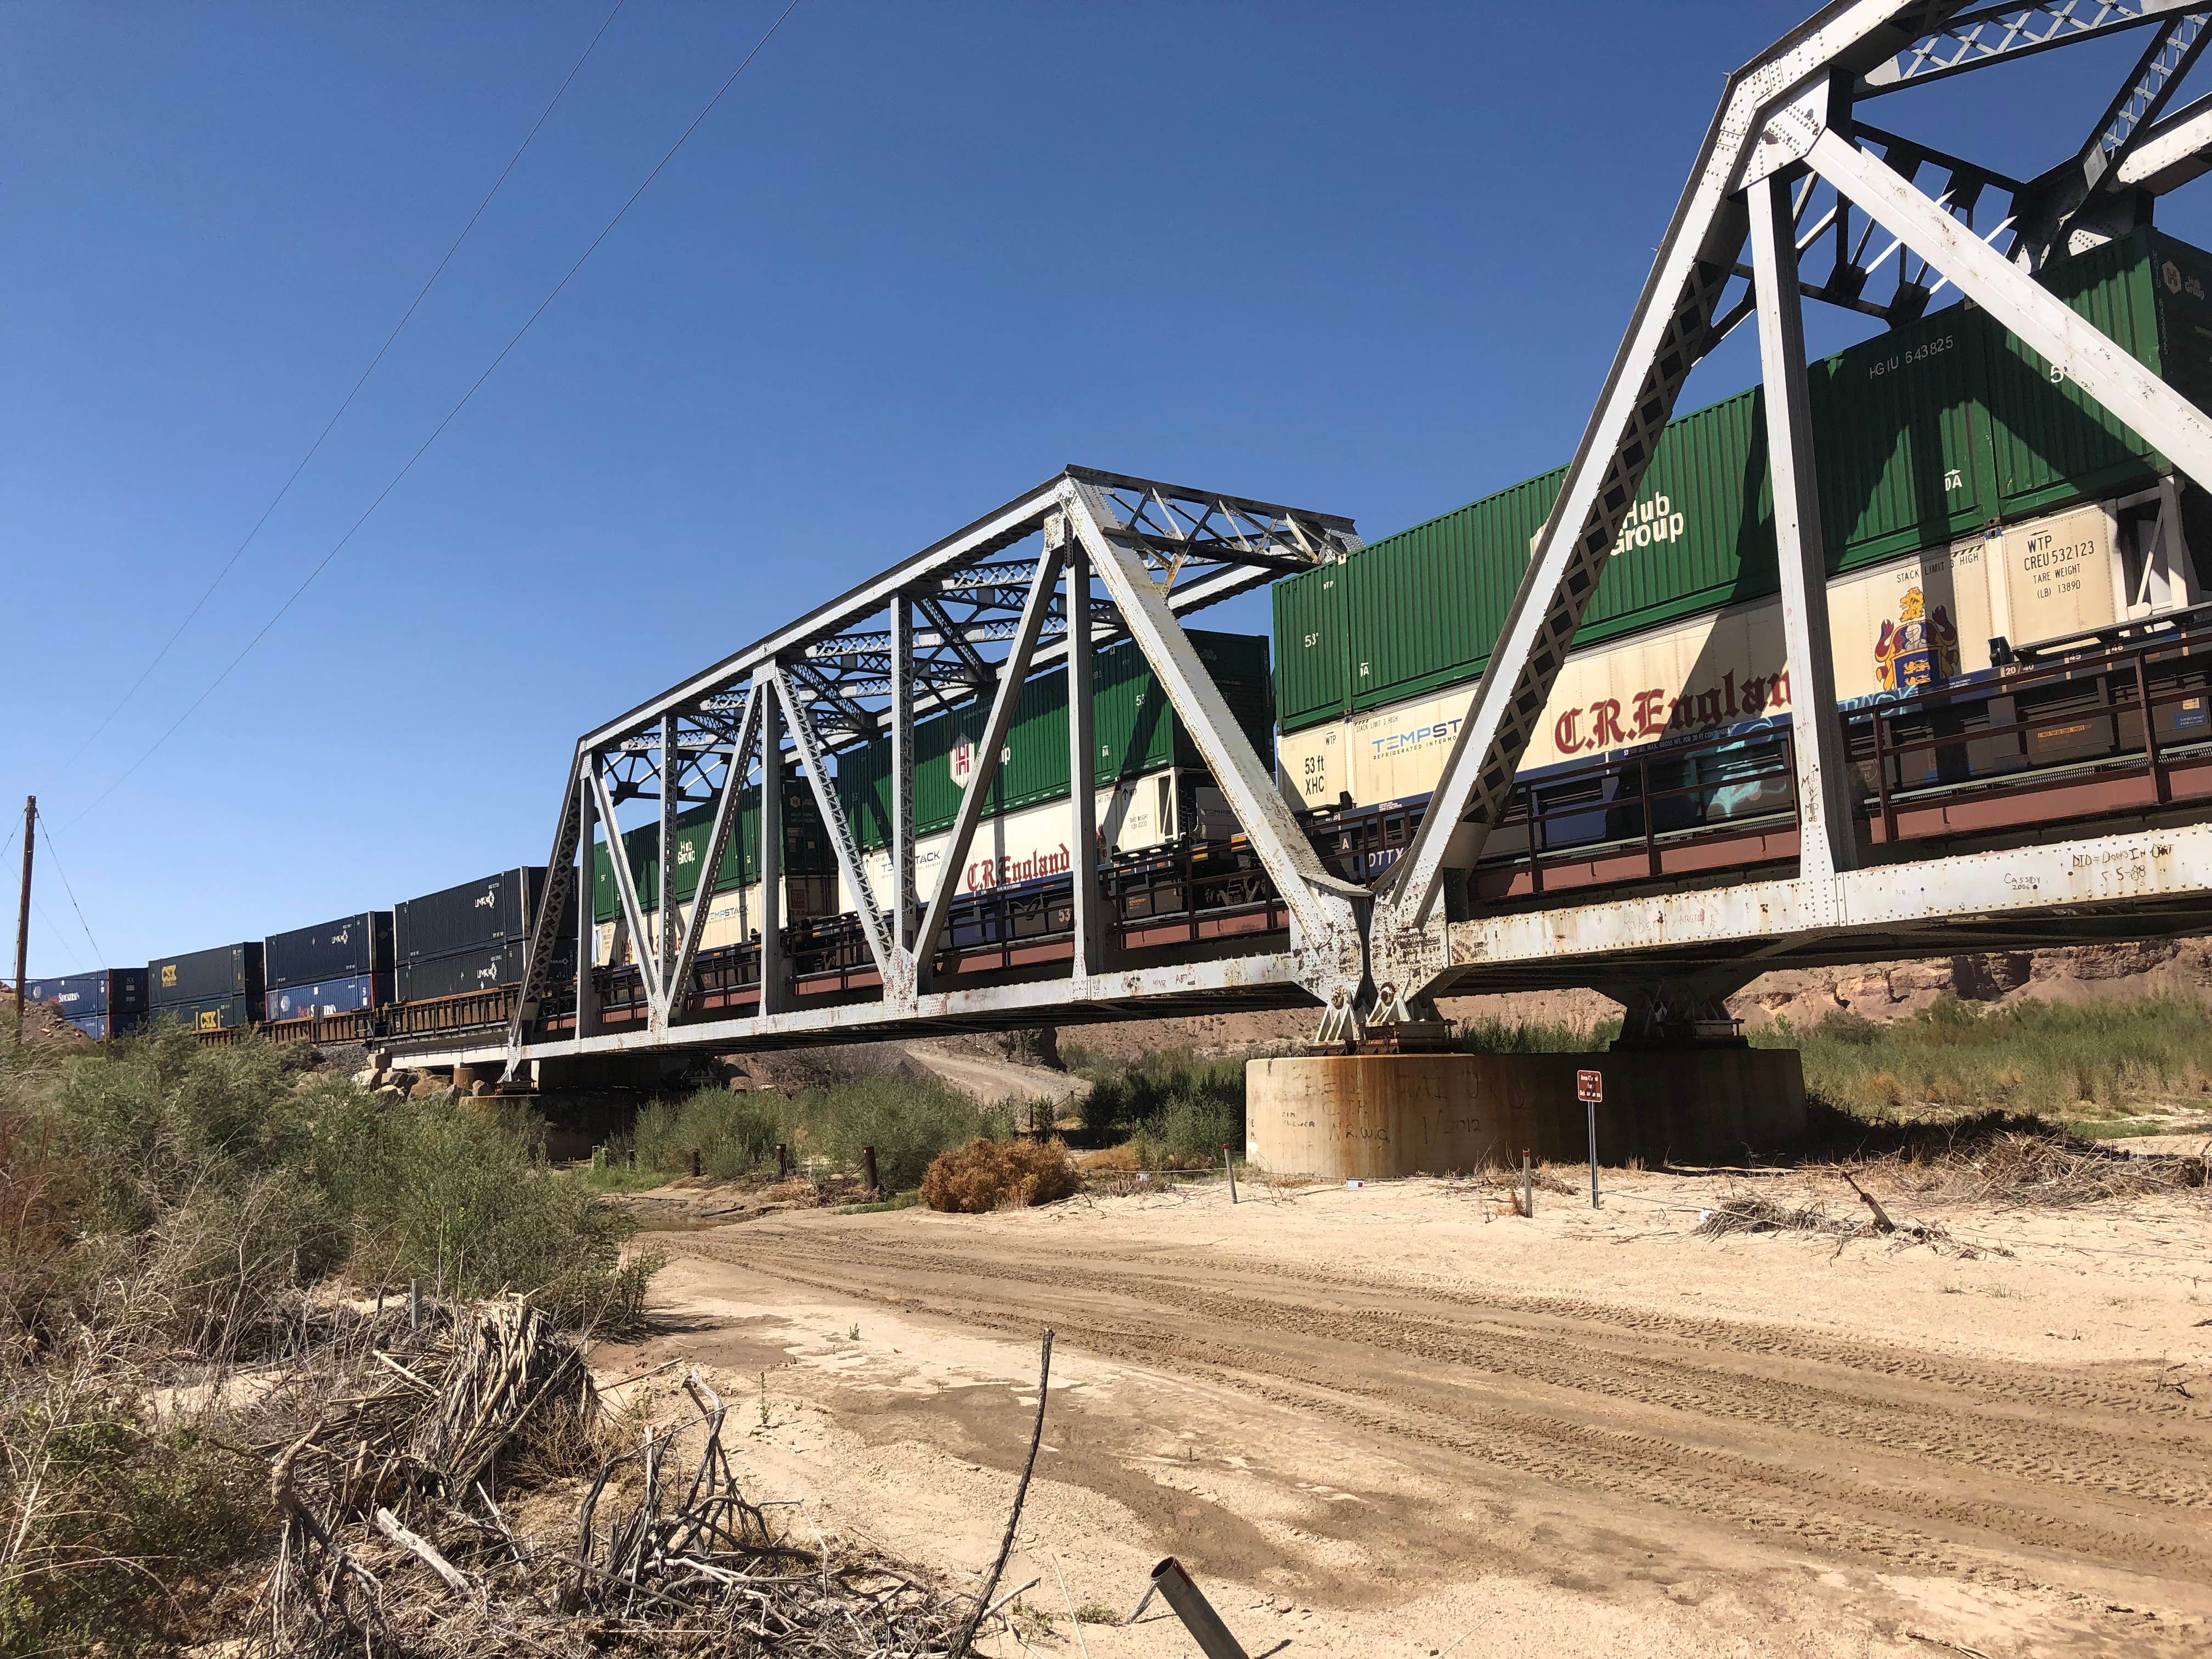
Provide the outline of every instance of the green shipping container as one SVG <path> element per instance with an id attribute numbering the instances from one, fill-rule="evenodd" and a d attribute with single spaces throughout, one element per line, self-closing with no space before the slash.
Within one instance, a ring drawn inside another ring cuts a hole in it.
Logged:
<path id="1" fill-rule="evenodd" d="M 2165 467 L 2162 460 L 1978 309 L 1956 305 L 1811 366 L 1808 375 L 1830 573 L 1836 575 L 2147 480 Z M 1472 680 L 1486 667 L 1538 533 L 1565 480 L 1562 468 L 1367 546 L 1346 561 L 1274 585 L 1282 730 L 1294 731 Z M 1575 639 L 1589 647 L 1778 591 L 1762 392 L 1755 388 L 1674 420 L 1662 435 L 1621 541 Z M 2212 257 L 2148 229 L 2051 268 L 2045 281 L 2056 293 L 2203 407 L 2212 386 Z"/>
<path id="2" fill-rule="evenodd" d="M 787 776 L 785 815 L 786 875 L 823 876 L 836 874 L 835 854 L 810 786 L 803 777 Z M 739 797 L 738 814 L 713 891 L 720 893 L 753 885 L 759 881 L 760 789 L 749 786 Z M 679 905 L 695 897 L 715 813 L 712 805 L 701 805 L 678 815 L 674 896 Z M 625 831 L 623 837 L 641 912 L 657 910 L 660 899 L 658 823 Z M 599 923 L 613 921 L 620 914 L 620 897 L 607 845 L 602 841 L 594 846 L 594 915 Z"/>
<path id="3" fill-rule="evenodd" d="M 1808 367 L 1808 394 L 1817 439 L 1815 456 L 1826 547 L 1836 571 L 1860 568 L 1972 534 L 1995 513 L 1986 453 L 1988 419 L 1979 389 L 1989 320 L 1981 313 L 1954 306 Z M 1763 393 L 1759 399 L 1754 454 L 1768 568 L 1759 592 L 1773 592 L 1771 482 L 1767 475 Z"/>
<path id="4" fill-rule="evenodd" d="M 1278 717 L 1287 730 L 1334 717 L 1348 705 L 1350 651 L 1346 599 L 1351 566 L 1341 561 L 1323 565 L 1311 573 L 1273 585 L 1274 635 L 1277 644 L 1275 690 Z"/>
<path id="5" fill-rule="evenodd" d="M 1203 760 L 1142 653 L 1126 640 L 1097 653 L 1094 661 L 1094 725 L 1099 745 L 1097 775 L 1103 785 L 1170 768 L 1202 769 Z M 1024 686 L 988 806 L 993 817 L 1066 798 L 1070 787 L 1066 672 L 1063 665 L 1035 676 Z M 917 721 L 914 775 L 916 834 L 932 836 L 951 827 L 964 788 L 951 766 L 957 750 L 979 743 L 988 719 L 988 703 L 981 700 Z M 1271 753 L 1273 718 L 1267 638 L 1190 630 L 1188 638 L 1247 736 L 1262 756 Z M 837 757 L 839 799 L 858 843 L 867 850 L 890 845 L 890 744 L 887 736 L 840 751 Z"/>
<path id="6" fill-rule="evenodd" d="M 1540 531 L 1565 480 L 1563 468 L 1422 525 L 1352 555 L 1335 573 L 1349 656 L 1345 681 L 1348 702 L 1340 702 L 1318 718 L 1413 696 L 1478 675 L 1504 623 L 1527 561 L 1531 539 Z M 1300 585 L 1319 586 L 1332 579 L 1331 567 L 1275 585 L 1277 595 Z M 1312 721 L 1291 719 L 1286 694 L 1280 698 L 1284 730 Z M 1316 705 L 1309 696 L 1301 701 L 1300 715 Z M 1278 597 L 1279 636 L 1284 602 Z"/>
<path id="7" fill-rule="evenodd" d="M 2007 417 L 1993 423 L 1994 456 L 2002 517 L 2036 514 L 2088 495 L 2107 493 L 2162 469 L 2161 458 L 2070 381 L 2054 378 L 2049 362 L 1984 317 L 1988 405 Z M 2165 373 L 2157 268 L 2173 249 L 2201 264 L 2204 256 L 2147 229 L 2045 268 L 2043 283 L 2155 374 Z"/>

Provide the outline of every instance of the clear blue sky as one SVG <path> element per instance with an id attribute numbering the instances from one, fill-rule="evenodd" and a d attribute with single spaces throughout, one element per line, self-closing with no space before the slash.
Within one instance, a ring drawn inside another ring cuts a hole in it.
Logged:
<path id="1" fill-rule="evenodd" d="M 599 26 L 612 0 L 526 5 L 13 7 L 0 77 L 0 344 L 9 394 L 0 406 L 1 646 L 18 712 L 0 743 L 0 813 L 37 790 L 100 952 L 112 966 L 304 924 L 545 857 L 561 772 L 575 734 L 1077 460 L 1348 513 L 1372 538 L 1558 464 L 1577 437 L 1728 70 L 1796 21 L 1800 4 L 1589 4 L 1549 27 L 1550 8 L 891 3 L 808 0 L 535 330 L 297 607 L 164 749 L 104 796 L 352 522 L 742 57 L 781 5 L 631 0 L 405 335 L 204 614 L 96 745 L 69 760 L 260 514 Z M 2100 104 L 2065 55 L 1986 76 L 1940 122 L 1896 100 L 1883 118 L 2022 172 L 2061 159 Z M 75 971 L 95 960 L 58 882 L 43 881 L 33 972 Z M 1696 404 L 1747 384 L 1756 364 L 1736 341 L 1691 386 Z M 2212 240 L 2203 204 L 2184 196 L 2163 216 L 2179 234 Z M 2115 76 L 2136 40 L 2099 49 Z"/>

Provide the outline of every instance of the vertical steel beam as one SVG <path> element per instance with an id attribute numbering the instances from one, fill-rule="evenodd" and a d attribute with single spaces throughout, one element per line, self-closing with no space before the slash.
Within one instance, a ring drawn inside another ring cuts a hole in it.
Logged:
<path id="1" fill-rule="evenodd" d="M 853 893 L 864 936 L 878 969 L 884 1000 L 901 1004 L 912 1000 L 911 976 L 904 954 L 898 951 L 871 889 L 855 842 L 805 708 L 800 704 L 780 665 L 769 666 L 801 766 L 830 838 L 842 877 Z"/>
<path id="2" fill-rule="evenodd" d="M 1814 140 L 1807 159 L 1814 170 L 2019 338 L 2201 486 L 2212 489 L 2212 421 L 2094 325 L 1987 245 L 1894 171 L 1831 127 Z"/>
<path id="3" fill-rule="evenodd" d="M 598 755 L 586 755 L 584 764 L 601 830 L 608 842 L 611 863 L 629 936 L 635 943 L 635 956 L 650 1007 L 659 1011 L 665 1007 L 657 954 L 647 949 L 649 936 L 645 931 L 633 873 Z"/>
<path id="4" fill-rule="evenodd" d="M 1328 874 L 1283 799 L 1268 766 L 1263 765 L 1192 646 L 1139 550 L 1107 526 L 1122 527 L 1096 487 L 1079 483 L 1070 491 L 1070 521 L 1127 629 L 1160 681 L 1291 915 L 1294 951 L 1308 957 L 1302 982 L 1324 1003 L 1340 988 L 1356 995 L 1365 975 L 1365 955 L 1352 902 L 1364 891 Z"/>
<path id="5" fill-rule="evenodd" d="M 527 934 L 522 987 L 507 1025 L 508 1061 L 502 1079 L 511 1079 L 519 1069 L 522 1046 L 550 984 L 552 965 L 569 895 L 567 884 L 571 879 L 579 838 L 588 845 L 590 811 L 580 789 L 582 755 L 572 762 L 548 861 L 547 891 L 542 896 L 538 914 L 526 920 Z"/>
<path id="6" fill-rule="evenodd" d="M 728 750 L 725 781 L 708 844 L 703 851 L 700 878 L 684 935 L 665 981 L 668 989 L 663 1024 L 674 1024 L 682 1019 L 690 974 L 714 896 L 714 884 L 733 829 L 739 817 L 744 778 L 750 766 L 752 741 L 758 716 L 757 702 L 750 696 L 739 720 L 738 734 Z"/>
<path id="7" fill-rule="evenodd" d="M 587 830 L 593 818 L 588 781 L 579 775 L 569 793 L 574 811 L 586 832 L 579 835 L 576 853 L 579 872 L 575 884 L 576 964 L 574 1040 L 579 1044 L 601 1032 L 600 1005 L 595 973 L 597 928 L 594 868 L 594 838 Z"/>
<path id="8" fill-rule="evenodd" d="M 668 988 L 677 948 L 678 913 L 673 896 L 675 890 L 674 866 L 684 769 L 677 714 L 671 710 L 660 721 L 659 848 L 659 890 L 654 948 L 661 986 Z M 664 1021 L 668 1012 L 665 1006 L 660 1011 Z"/>
<path id="9" fill-rule="evenodd" d="M 996 778 L 1000 757 L 1057 580 L 1063 557 L 1059 550 L 1048 550 L 1039 561 L 1009 652 L 1000 666 L 999 684 L 977 754 L 975 769 L 967 783 L 942 860 L 938 883 L 925 913 L 915 947 L 917 985 L 926 988 L 930 983 L 933 959 L 959 882 L 959 875 Z"/>
<path id="10" fill-rule="evenodd" d="M 890 605 L 891 732 L 891 902 L 896 945 L 911 959 L 920 908 L 915 889 L 914 766 L 914 605 L 907 594 L 893 594 Z"/>
<path id="11" fill-rule="evenodd" d="M 782 732 L 781 709 L 775 691 L 775 667 L 769 664 L 754 671 L 750 703 L 758 708 L 762 778 L 759 868 L 762 882 L 759 1012 L 764 1016 L 787 1011 L 782 889 L 784 854 Z"/>
<path id="12" fill-rule="evenodd" d="M 1856 866 L 1853 805 L 1834 679 L 1823 526 L 1817 485 L 1792 215 L 1783 176 L 1777 173 L 1747 189 L 1764 387 L 1764 405 L 1778 556 L 1801 843 L 1800 876 L 1819 879 Z"/>
<path id="13" fill-rule="evenodd" d="M 1078 981 L 1109 966 L 1103 925 L 1103 895 L 1099 892 L 1094 654 L 1091 622 L 1090 556 L 1079 538 L 1067 533 L 1064 517 L 1062 534 L 1066 537 L 1066 595 L 1070 781 L 1073 976 Z"/>

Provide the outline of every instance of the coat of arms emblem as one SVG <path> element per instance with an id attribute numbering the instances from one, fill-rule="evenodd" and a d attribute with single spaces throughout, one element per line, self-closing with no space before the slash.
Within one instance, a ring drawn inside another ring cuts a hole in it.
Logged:
<path id="1" fill-rule="evenodd" d="M 1879 684 L 1883 690 L 1911 690 L 1946 680 L 1959 672 L 1958 633 L 1942 605 L 1936 607 L 1932 616 L 1927 615 L 1924 593 L 1916 586 L 1904 593 L 1897 622 L 1883 621 L 1875 648 Z"/>

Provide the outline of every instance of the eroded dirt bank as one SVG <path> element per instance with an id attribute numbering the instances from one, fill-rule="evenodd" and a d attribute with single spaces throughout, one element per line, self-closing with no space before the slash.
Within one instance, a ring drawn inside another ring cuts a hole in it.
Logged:
<path id="1" fill-rule="evenodd" d="M 1442 1182 L 1248 1196 L 1233 1210 L 1219 1187 L 981 1218 L 799 1213 L 662 1237 L 666 1333 L 600 1360 L 609 1382 L 681 1356 L 744 1395 L 757 1483 L 908 1557 L 972 1571 L 993 1553 L 1028 1434 L 1039 1329 L 1060 1333 L 1046 1443 L 1012 1583 L 1042 1577 L 1026 1600 L 1059 1620 L 1038 1650 L 1133 1658 L 1192 1650 L 1171 1620 L 1076 1631 L 1066 1604 L 1128 1610 L 1157 1557 L 1176 1553 L 1208 1584 L 1250 1651 L 1314 1655 L 2205 1653 L 2212 1641 L 2212 1225 L 2201 1193 L 2052 1216 L 1973 1212 L 1940 1218 L 1978 1256 L 1784 1235 L 1705 1240 L 1689 1231 L 1719 1192 L 1710 1178 L 1621 1175 L 1603 1212 L 1548 1194 L 1534 1222 L 1486 1218 L 1486 1200 Z M 1804 1198 L 1818 1178 L 1792 1176 L 1762 1189 Z"/>

